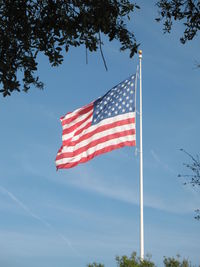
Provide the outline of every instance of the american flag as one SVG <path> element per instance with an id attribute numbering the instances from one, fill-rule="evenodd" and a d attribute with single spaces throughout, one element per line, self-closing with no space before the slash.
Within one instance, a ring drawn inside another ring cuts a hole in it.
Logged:
<path id="1" fill-rule="evenodd" d="M 110 90 L 102 97 L 101 97 L 89 104 L 72 112 L 67 113 L 65 116 L 61 117 L 61 121 L 63 130 L 62 135 L 62 145 L 57 154 L 56 159 L 56 165 L 57 169 L 70 168 L 90 160 L 96 156 L 124 146 L 135 146 L 136 142 L 135 121 L 135 87 L 136 75 L 133 75 Z"/>

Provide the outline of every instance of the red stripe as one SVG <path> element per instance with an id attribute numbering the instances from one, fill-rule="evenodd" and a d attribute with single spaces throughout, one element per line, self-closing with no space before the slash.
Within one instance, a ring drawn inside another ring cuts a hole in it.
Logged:
<path id="1" fill-rule="evenodd" d="M 78 129 L 74 134 L 74 136 L 80 135 L 81 133 L 92 125 L 92 121 L 89 121 L 91 122 L 87 122 L 89 123 L 87 124 L 82 128 Z"/>
<path id="2" fill-rule="evenodd" d="M 91 120 L 89 123 L 84 126 L 84 127 L 80 129 L 76 132 L 75 132 L 73 136 L 66 140 L 63 140 L 63 145 L 65 145 L 65 146 L 69 144 L 70 143 L 72 138 L 77 135 L 79 134 L 91 126 Z"/>
<path id="3" fill-rule="evenodd" d="M 80 154 L 85 151 L 87 151 L 91 148 L 96 146 L 97 145 L 105 142 L 114 139 L 126 136 L 133 135 L 135 134 L 135 129 L 131 129 L 131 130 L 124 131 L 111 134 L 100 138 L 93 141 L 88 141 L 90 142 L 86 145 L 74 151 L 70 152 L 65 152 L 57 156 L 56 159 L 57 160 L 64 158 L 69 158 L 74 157 Z"/>
<path id="4" fill-rule="evenodd" d="M 75 145 L 80 142 L 89 138 L 94 135 L 94 134 L 99 133 L 104 131 L 115 127 L 120 126 L 131 124 L 134 124 L 135 122 L 135 118 L 130 118 L 126 119 L 103 125 L 96 128 L 91 132 L 87 133 L 88 134 L 83 135 L 75 141 L 70 142 L 70 146 Z M 91 121 L 89 126 L 89 123 L 86 128 L 85 126 L 84 128 L 77 131 L 74 135 L 75 136 L 79 135 L 80 133 L 91 125 Z M 63 140 L 63 146 L 65 146 L 69 144 L 69 140 L 73 139 L 71 138 L 67 140 Z"/>
<path id="5" fill-rule="evenodd" d="M 73 131 L 86 121 L 93 116 L 91 115 L 93 114 L 89 114 L 87 117 L 80 121 L 70 127 L 67 128 L 63 130 L 63 135 L 67 134 Z"/>
<path id="6" fill-rule="evenodd" d="M 87 157 L 81 158 L 79 161 L 71 163 L 61 164 L 58 165 L 57 168 L 58 169 L 71 168 L 79 164 L 79 163 L 83 163 L 88 161 L 101 154 L 109 152 L 115 149 L 117 149 L 126 146 L 135 146 L 136 144 L 135 140 L 133 141 L 127 141 L 116 145 L 112 145 L 101 149 L 96 151 L 92 154 Z"/>
<path id="7" fill-rule="evenodd" d="M 75 115 L 69 118 L 63 119 L 65 118 L 61 118 L 62 122 L 62 126 L 65 126 L 63 125 L 68 124 L 79 117 L 79 116 L 83 115 L 87 113 L 93 109 L 93 103 L 86 106 L 82 109 L 78 111 L 78 112 L 74 114 Z M 70 114 L 69 112 L 66 116 L 69 114 Z"/>

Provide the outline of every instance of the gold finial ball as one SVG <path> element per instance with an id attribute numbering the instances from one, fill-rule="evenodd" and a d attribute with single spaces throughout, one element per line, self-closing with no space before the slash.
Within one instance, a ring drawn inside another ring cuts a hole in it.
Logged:
<path id="1" fill-rule="evenodd" d="M 140 50 L 138 51 L 139 55 L 142 55 L 142 50 Z"/>

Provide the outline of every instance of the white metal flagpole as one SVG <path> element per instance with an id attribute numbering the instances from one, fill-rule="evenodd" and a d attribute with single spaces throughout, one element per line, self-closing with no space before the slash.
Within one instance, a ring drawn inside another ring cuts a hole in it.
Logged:
<path id="1" fill-rule="evenodd" d="M 139 50 L 139 56 L 140 74 L 140 113 L 140 259 L 143 260 L 144 258 L 144 231 L 143 212 L 143 152 L 142 133 L 142 50 Z"/>

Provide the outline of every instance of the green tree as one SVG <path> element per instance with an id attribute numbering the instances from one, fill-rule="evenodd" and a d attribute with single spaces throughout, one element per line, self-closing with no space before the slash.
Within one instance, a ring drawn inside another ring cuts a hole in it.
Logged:
<path id="1" fill-rule="evenodd" d="M 159 12 L 159 16 L 156 20 L 163 23 L 164 28 L 163 29 L 164 33 L 170 33 L 174 22 L 179 21 L 183 23 L 184 29 L 183 35 L 180 38 L 181 43 L 185 44 L 188 41 L 190 41 L 197 36 L 200 29 L 200 0 L 159 0 L 156 4 Z M 196 157 L 191 155 L 191 154 L 182 149 L 189 157 L 191 161 L 190 163 L 184 163 L 185 167 L 190 170 L 190 174 L 184 175 L 179 175 L 179 177 L 187 177 L 189 180 L 184 184 L 190 184 L 193 186 L 200 186 L 200 159 L 198 155 Z M 196 210 L 195 220 L 196 219 L 200 220 L 200 209 Z M 196 62 L 196 66 L 200 68 L 200 64 Z"/>
<path id="2" fill-rule="evenodd" d="M 181 260 L 179 255 L 178 254 L 177 258 L 171 257 L 164 257 L 164 261 L 163 262 L 165 267 L 191 267 L 191 265 L 188 260 L 185 259 Z"/>
<path id="3" fill-rule="evenodd" d="M 159 12 L 159 16 L 156 20 L 163 23 L 164 28 L 163 29 L 164 33 L 170 33 L 174 22 L 179 21 L 183 23 L 184 29 L 183 35 L 180 38 L 181 43 L 185 44 L 188 41 L 190 41 L 197 36 L 200 29 L 200 0 L 159 0 L 156 4 Z M 190 184 L 193 186 L 200 186 L 200 160 L 199 156 L 193 156 L 189 153 L 182 149 L 189 157 L 191 161 L 190 163 L 184 163 L 185 167 L 190 170 L 190 174 L 184 175 L 179 175 L 179 177 L 185 177 L 189 178 L 185 184 Z M 200 220 L 200 210 L 197 208 L 195 218 Z M 200 64 L 196 62 L 196 66 L 200 68 Z"/>
<path id="4" fill-rule="evenodd" d="M 94 262 L 94 263 L 87 265 L 87 267 L 104 267 L 104 265 L 103 264 Z"/>
<path id="5" fill-rule="evenodd" d="M 156 266 L 149 260 L 147 260 L 141 261 L 135 252 L 133 252 L 130 257 L 129 257 L 125 255 L 121 256 L 122 257 L 118 256 L 116 258 L 116 262 L 118 267 L 152 267 Z M 104 267 L 104 265 L 95 263 L 87 265 L 87 267 Z"/>
<path id="6" fill-rule="evenodd" d="M 0 0 L 0 82 L 1 86 L 0 91 L 4 96 L 10 95 L 14 91 L 20 91 L 21 87 L 18 75 L 21 71 L 23 76 L 22 83 L 22 87 L 25 92 L 33 85 L 39 88 L 43 88 L 43 83 L 39 81 L 39 77 L 36 75 L 38 62 L 37 61 L 37 56 L 39 52 L 47 56 L 51 65 L 56 66 L 62 64 L 64 58 L 63 53 L 68 51 L 70 47 L 77 47 L 83 45 L 88 50 L 92 52 L 101 49 L 102 44 L 101 37 L 101 33 L 108 37 L 109 41 L 118 40 L 121 45 L 120 51 L 129 50 L 131 58 L 137 51 L 138 47 L 134 33 L 128 30 L 126 24 L 127 20 L 130 19 L 130 15 L 134 10 L 140 7 L 128 0 L 67 0 Z"/>
<path id="7" fill-rule="evenodd" d="M 171 31 L 173 23 L 176 21 L 180 21 L 182 22 L 184 26 L 184 30 L 183 35 L 180 39 L 180 41 L 184 44 L 188 41 L 192 40 L 198 33 L 200 29 L 200 1 L 198 0 L 159 0 L 161 1 L 157 1 L 156 6 L 158 7 L 159 13 L 159 18 L 155 19 L 158 21 L 163 21 L 164 31 L 169 33 Z"/>
<path id="8" fill-rule="evenodd" d="M 187 180 L 183 183 L 186 185 L 190 184 L 191 185 L 194 187 L 200 187 L 200 159 L 199 155 L 194 156 L 189 153 L 183 149 L 180 150 L 185 153 L 188 157 L 190 161 L 191 162 L 185 163 L 182 164 L 189 170 L 189 174 L 179 174 L 178 177 L 181 177 L 186 179 Z M 195 212 L 196 212 L 195 219 L 200 220 L 200 209 L 196 209 Z"/>
<path id="9" fill-rule="evenodd" d="M 43 84 L 39 79 L 37 72 L 38 60 L 37 55 L 40 53 L 48 57 L 49 61 L 52 66 L 57 66 L 63 63 L 64 53 L 67 53 L 70 47 L 77 47 L 82 45 L 91 52 L 99 50 L 105 63 L 102 51 L 102 44 L 101 33 L 107 37 L 109 41 L 118 40 L 120 44 L 120 51 L 129 50 L 131 58 L 136 53 L 139 45 L 136 41 L 134 33 L 129 31 L 126 24 L 131 14 L 140 7 L 131 1 L 127 0 L 59 0 L 0 0 L 0 92 L 5 96 L 9 95 L 14 91 L 19 91 L 23 88 L 24 91 L 28 91 L 31 85 L 39 88 L 43 88 Z M 200 2 L 197 0 L 160 0 L 156 3 L 159 13 L 159 17 L 155 20 L 163 22 L 164 28 L 164 32 L 170 32 L 174 21 L 182 21 L 185 28 L 183 35 L 180 39 L 182 43 L 193 39 L 197 34 L 200 29 Z M 20 83 L 18 75 L 21 71 L 22 75 L 22 86 Z"/>
<path id="10" fill-rule="evenodd" d="M 120 256 L 122 257 L 118 256 L 116 258 L 117 267 L 156 267 L 156 265 L 151 261 L 151 257 L 149 256 L 147 256 L 147 258 L 143 260 L 140 260 L 140 259 L 134 251 L 129 258 L 127 255 Z M 172 257 L 164 257 L 164 258 L 163 262 L 165 267 L 192 267 L 191 263 L 186 259 L 181 259 L 179 255 L 178 254 L 176 258 Z M 105 265 L 101 264 L 94 263 L 92 264 L 87 265 L 87 267 L 105 267 L 103 266 Z"/>
<path id="11" fill-rule="evenodd" d="M 154 263 L 150 261 L 150 257 L 148 257 L 142 261 L 140 259 L 135 252 L 133 252 L 130 257 L 124 256 L 126 255 L 119 257 L 118 255 L 116 258 L 117 266 L 120 267 L 155 267 Z"/>

